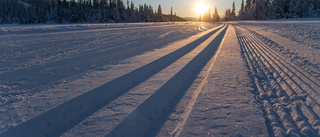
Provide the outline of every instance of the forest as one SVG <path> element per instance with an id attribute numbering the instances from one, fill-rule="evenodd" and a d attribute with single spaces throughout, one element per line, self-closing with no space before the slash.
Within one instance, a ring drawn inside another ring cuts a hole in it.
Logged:
<path id="1" fill-rule="evenodd" d="M 258 20 L 277 19 L 300 18 L 311 18 L 320 17 L 320 0 L 245 0 L 247 1 L 242 0 L 241 7 L 237 13 L 236 9 L 235 2 L 232 3 L 232 9 L 226 9 L 224 14 L 224 18 L 220 18 L 216 6 L 212 16 L 211 15 L 210 8 L 203 16 L 201 21 L 213 21 L 215 22 L 225 20 L 223 21 L 242 20 Z"/>
<path id="2" fill-rule="evenodd" d="M 110 22 L 108 23 L 131 22 L 153 22 L 176 21 L 183 21 L 183 19 L 177 16 L 173 13 L 173 9 L 171 6 L 171 12 L 168 14 L 163 14 L 162 11 L 161 5 L 158 6 L 157 10 L 154 10 L 152 6 L 146 4 L 135 6 L 133 2 L 128 1 L 125 3 L 121 0 L 53 0 L 0 0 L 0 24 L 9 24 L 14 23 L 25 24 L 48 23 L 79 23 L 84 22 L 99 23 L 97 22 L 103 23 Z"/>
<path id="3" fill-rule="evenodd" d="M 10 24 L 14 23 L 25 24 L 50 23 L 82 23 L 86 22 L 95 23 L 109 23 L 132 22 L 156 22 L 179 21 L 186 21 L 182 18 L 177 16 L 172 7 L 169 14 L 164 14 L 160 5 L 155 9 L 150 5 L 144 4 L 136 6 L 133 2 L 126 1 L 126 3 L 121 0 L 0 0 L 0 24 Z M 242 0 L 241 7 L 238 12 L 236 10 L 234 1 L 231 9 L 227 9 L 224 15 L 224 21 L 237 20 L 260 20 L 273 19 L 296 18 L 301 18 L 320 17 L 320 0 L 246 0 Z M 217 7 L 216 6 L 212 15 L 210 9 L 204 14 L 201 21 L 211 22 L 212 21 L 217 22 L 223 20 L 217 11 Z"/>
<path id="4" fill-rule="evenodd" d="M 307 18 L 320 17 L 320 0 L 245 0 L 247 1 L 242 0 L 241 7 L 238 14 L 237 19 L 240 20 L 256 20 L 277 19 L 300 18 Z M 234 13 L 232 16 L 232 12 L 235 10 L 234 3 L 233 4 L 232 10 L 228 9 L 226 12 L 225 16 L 226 20 L 234 18 Z"/>

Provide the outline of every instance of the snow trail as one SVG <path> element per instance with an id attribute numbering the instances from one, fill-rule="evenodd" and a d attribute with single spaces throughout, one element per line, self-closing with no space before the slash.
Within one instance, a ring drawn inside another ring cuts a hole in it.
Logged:
<path id="1" fill-rule="evenodd" d="M 181 121 L 177 124 L 176 128 L 173 130 L 172 135 L 173 136 L 179 136 L 182 130 L 183 130 L 183 126 L 184 126 L 191 112 L 200 93 L 203 88 L 203 87 L 209 76 L 209 74 L 213 67 L 214 63 L 221 48 L 221 44 L 224 42 L 225 38 L 225 35 L 224 37 L 221 41 L 219 46 L 216 52 L 213 57 L 212 57 L 210 61 L 209 60 L 206 67 L 208 67 L 205 72 L 202 72 L 198 75 L 201 75 L 201 73 L 206 73 L 202 76 L 203 78 L 201 82 L 196 89 L 193 96 L 192 97 L 187 105 L 186 109 L 184 113 L 181 117 Z M 227 31 L 226 33 L 228 33 Z"/>
<path id="2" fill-rule="evenodd" d="M 220 53 L 215 56 L 217 56 L 212 69 L 208 75 L 209 75 L 194 105 L 194 106 L 187 119 L 179 136 L 186 136 L 190 137 L 195 136 L 252 136 L 250 135 L 259 136 L 268 136 L 261 109 L 253 102 L 254 98 L 253 94 L 251 93 L 254 89 L 250 87 L 250 80 L 247 74 L 247 70 L 244 62 L 242 59 L 240 52 L 240 48 L 235 31 L 232 25 L 229 25 L 224 41 L 221 45 Z M 182 118 L 176 118 L 176 116 L 185 111 L 179 108 L 186 104 L 181 101 L 181 106 L 175 108 L 168 121 L 165 125 L 157 135 L 158 136 L 170 136 L 174 135 L 173 129 L 170 130 L 172 124 L 179 123 Z M 197 86 L 196 87 L 188 89 L 192 91 L 196 90 Z M 202 77 L 203 75 L 198 76 Z"/>
<path id="3" fill-rule="evenodd" d="M 201 52 L 199 51 L 198 55 L 192 60 L 174 76 L 164 85 L 160 89 L 141 104 L 136 110 L 142 111 L 147 113 L 142 114 L 137 117 L 133 118 L 128 117 L 106 136 L 112 137 L 119 136 L 143 136 L 147 131 L 149 126 L 151 126 L 156 119 L 160 116 L 165 109 L 177 94 L 186 90 L 191 82 L 195 78 L 198 73 L 208 61 L 212 58 L 219 46 L 221 42 L 224 37 L 227 27 L 224 27 L 209 39 L 199 46 L 206 46 Z"/>

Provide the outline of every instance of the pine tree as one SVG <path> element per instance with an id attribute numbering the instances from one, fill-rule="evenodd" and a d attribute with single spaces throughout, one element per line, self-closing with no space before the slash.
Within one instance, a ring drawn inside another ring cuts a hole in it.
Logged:
<path id="1" fill-rule="evenodd" d="M 246 12 L 250 11 L 252 9 L 252 5 L 251 0 L 246 0 L 245 11 Z"/>
<path id="2" fill-rule="evenodd" d="M 242 0 L 241 7 L 239 11 L 239 17 L 240 19 L 244 19 L 245 10 L 244 5 L 244 0 Z"/>
<path id="3" fill-rule="evenodd" d="M 133 2 L 131 2 L 131 9 L 130 7 L 131 11 L 130 14 L 131 16 L 130 21 L 133 22 L 138 22 L 138 20 L 137 15 L 135 11 L 135 7 Z"/>
<path id="4" fill-rule="evenodd" d="M 265 19 L 271 19 L 272 17 L 271 18 L 272 12 L 271 14 L 272 11 L 271 4 L 270 0 L 265 0 L 264 6 L 265 10 L 265 15 L 263 15 L 267 18 Z"/>
<path id="5" fill-rule="evenodd" d="M 157 21 L 164 21 L 163 18 L 162 14 L 163 16 L 161 5 L 159 5 L 158 8 L 158 14 Z"/>
<path id="6" fill-rule="evenodd" d="M 140 5 L 139 3 L 139 8 L 138 12 L 139 16 L 139 21 L 141 22 L 145 21 L 144 16 L 144 10 L 143 5 Z"/>
<path id="7" fill-rule="evenodd" d="M 211 18 L 210 9 L 209 7 L 208 11 L 205 12 L 202 16 L 202 21 L 207 22 L 211 21 Z"/>
<path id="8" fill-rule="evenodd" d="M 219 13 L 218 15 L 217 7 L 215 7 L 215 10 L 213 14 L 213 21 L 215 22 L 219 22 L 220 20 Z"/>
<path id="9" fill-rule="evenodd" d="M 158 13 L 161 17 L 162 15 L 162 9 L 160 4 L 158 7 Z"/>
<path id="10" fill-rule="evenodd" d="M 277 0 L 272 3 L 273 5 L 273 18 L 277 19 L 281 19 L 285 17 L 285 11 L 284 7 L 285 9 L 285 4 L 284 0 Z"/>
<path id="11" fill-rule="evenodd" d="M 234 20 L 236 19 L 236 13 L 235 2 L 233 1 L 232 9 L 231 14 L 231 19 Z"/>
<path id="12" fill-rule="evenodd" d="M 308 5 L 308 12 L 307 16 L 310 17 L 316 17 L 317 15 L 317 11 L 315 9 L 314 0 L 309 0 Z"/>
<path id="13" fill-rule="evenodd" d="M 252 1 L 250 0 L 246 0 L 246 5 L 245 3 L 244 10 L 243 19 L 248 19 L 246 20 L 253 19 L 253 10 Z"/>
<path id="14" fill-rule="evenodd" d="M 262 1 L 260 0 L 256 0 L 253 8 L 253 14 L 254 18 L 258 20 L 266 18 L 264 16 L 264 11 L 265 13 L 264 9 L 264 5 Z"/>
<path id="15" fill-rule="evenodd" d="M 225 13 L 225 21 L 230 21 L 231 15 L 231 9 L 227 9 Z"/>
<path id="16" fill-rule="evenodd" d="M 288 12 L 286 14 L 286 18 L 297 18 L 298 17 L 297 14 L 298 9 L 297 9 L 296 5 L 295 0 L 289 0 L 288 7 Z"/>
<path id="17" fill-rule="evenodd" d="M 169 19 L 170 17 L 170 21 L 173 21 L 173 8 L 171 6 L 170 15 Z"/>

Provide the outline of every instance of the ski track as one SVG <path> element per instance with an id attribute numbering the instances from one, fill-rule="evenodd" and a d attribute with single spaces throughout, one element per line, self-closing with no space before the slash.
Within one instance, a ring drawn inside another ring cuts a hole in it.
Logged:
<path id="1" fill-rule="evenodd" d="M 290 60 L 272 49 L 255 36 L 250 31 L 240 27 L 237 27 L 237 33 L 242 50 L 251 72 L 252 78 L 258 91 L 256 97 L 264 111 L 267 123 L 271 136 L 319 136 L 320 134 L 319 120 L 320 112 L 320 105 L 319 107 L 320 99 L 320 80 L 299 66 L 295 64 Z"/>
<path id="2" fill-rule="evenodd" d="M 152 126 L 153 122 L 156 121 L 169 105 L 169 104 L 174 98 L 180 92 L 186 91 L 186 88 L 190 87 L 190 85 L 197 75 L 205 65 L 213 56 L 218 48 L 225 34 L 227 27 L 223 27 L 221 31 L 217 32 L 219 34 L 210 38 L 208 42 L 204 42 L 206 47 L 192 60 L 164 85 L 155 93 L 141 104 L 136 110 L 143 111 L 148 113 L 137 116 L 139 117 L 132 118 L 128 117 L 122 122 L 113 130 L 107 135 L 111 137 L 116 136 L 142 136 L 146 134 L 145 129 L 149 129 L 143 126 Z M 136 126 L 137 124 L 141 124 L 140 126 Z M 192 101 L 196 99 L 196 95 L 195 97 Z M 203 77 L 202 80 L 206 80 Z M 125 131 L 123 129 L 129 129 Z M 189 106 L 192 107 L 192 105 Z"/>
<path id="3" fill-rule="evenodd" d="M 311 74 L 312 74 L 316 77 L 319 77 L 320 67 L 319 68 L 320 63 L 318 59 L 319 57 L 320 59 L 320 50 L 317 49 L 317 46 L 319 46 L 318 40 L 314 38 L 312 40 L 308 39 L 304 39 L 306 40 L 302 42 L 295 42 L 298 40 L 293 41 L 291 37 L 287 38 L 288 36 L 284 37 L 277 34 L 276 32 L 280 32 L 277 29 L 272 32 L 266 31 L 262 29 L 263 27 L 258 28 L 254 26 L 244 26 L 265 43 L 269 46 L 271 47 L 278 52 L 282 53 L 285 57 L 291 58 L 292 62 L 300 66 Z M 303 35 L 303 37 L 316 37 L 314 36 L 317 32 L 318 34 L 318 29 L 314 29 L 315 32 L 307 35 Z M 306 26 L 301 26 L 303 27 L 295 27 L 300 29 L 297 30 L 300 31 Z M 311 43 L 317 43 L 312 46 L 308 45 Z M 304 30 L 305 31 L 309 32 L 309 28 Z M 290 29 L 295 30 L 294 28 L 287 27 Z M 287 32 L 281 32 L 284 33 L 289 33 Z M 302 33 L 304 32 L 299 32 Z M 297 37 L 296 35 L 295 38 Z M 314 42 L 309 42 L 312 41 Z"/>
<path id="4" fill-rule="evenodd" d="M 0 135 L 5 136 L 43 136 L 61 134 L 60 131 L 55 131 L 62 129 L 62 134 L 69 125 L 76 125 L 70 121 L 81 121 L 102 108 L 113 100 L 118 98 L 129 90 L 146 80 L 168 66 L 179 58 L 198 46 L 214 34 L 219 30 L 219 38 L 215 39 L 215 43 L 219 44 L 226 30 L 226 27 L 223 28 L 223 33 L 221 33 L 222 29 L 221 26 L 205 33 L 207 34 L 176 51 L 165 56 L 140 68 L 118 78 L 101 86 L 58 106 L 13 128 L 11 128 Z M 197 73 L 190 73 L 190 71 L 197 71 L 201 70 L 201 66 L 207 62 L 202 61 L 212 58 L 207 54 L 213 54 L 214 52 L 210 53 L 209 50 L 203 50 L 203 52 L 199 53 L 202 50 L 195 50 L 192 54 L 199 55 L 193 59 L 179 73 L 183 73 L 175 75 L 171 80 L 176 82 L 167 82 L 166 86 L 161 87 L 157 93 L 152 95 L 151 98 L 157 98 L 164 95 L 161 91 L 166 91 L 166 89 L 174 87 L 174 83 L 181 83 L 181 86 L 177 86 L 179 90 L 172 90 L 178 92 L 185 88 L 185 84 L 191 83 L 189 79 L 193 80 Z M 168 102 L 162 102 L 164 103 L 160 110 L 166 108 L 167 104 L 171 99 L 169 98 Z M 218 47 L 220 45 L 210 44 L 210 47 L 214 46 Z M 209 45 L 204 45 L 203 48 L 208 49 Z M 188 74 L 186 79 L 183 74 Z M 156 118 L 162 113 L 160 113 L 154 117 Z M 110 92 L 103 92 L 106 90 L 110 90 Z M 182 84 L 179 80 L 184 81 Z M 119 83 L 127 83 L 124 85 Z M 110 98 L 105 98 L 106 95 Z M 156 94 L 161 93 L 160 96 Z M 147 100 L 152 100 L 148 98 Z"/>
<path id="5" fill-rule="evenodd" d="M 99 33 L 103 33 L 105 30 L 94 29 L 94 31 L 79 34 L 77 37 L 84 38 L 80 40 L 76 37 L 69 37 L 76 32 L 68 32 L 62 35 L 54 33 L 52 34 L 41 34 L 37 39 L 37 41 L 32 41 L 34 36 L 22 36 L 21 40 L 16 40 L 18 36 L 7 36 L 2 39 L 7 41 L 3 43 L 3 48 L 4 47 L 2 56 L 5 60 L 0 65 L 4 69 L 0 74 L 0 80 L 2 85 L 0 94 L 4 99 L 0 105 L 4 105 L 7 103 L 11 103 L 31 95 L 37 92 L 44 90 L 51 86 L 61 83 L 61 81 L 70 81 L 78 78 L 82 76 L 87 72 L 103 66 L 107 64 L 113 64 L 113 63 L 138 54 L 144 51 L 162 47 L 164 43 L 174 42 L 181 37 L 181 33 L 174 33 L 168 34 L 165 38 L 153 40 L 152 38 L 157 36 L 159 30 L 154 26 L 155 30 L 139 27 L 139 33 L 136 33 L 137 28 L 131 31 L 129 30 L 124 31 L 125 35 L 117 30 L 108 30 L 109 34 L 99 35 Z M 167 29 L 174 28 L 177 26 L 168 25 L 170 26 L 165 25 L 160 27 L 169 27 L 159 31 L 161 31 L 165 34 Z M 11 42 L 15 42 L 18 44 L 11 44 L 15 46 L 4 46 Z M 17 52 L 21 52 L 18 54 L 12 54 L 12 51 Z M 126 54 L 126 56 L 119 56 L 119 54 Z M 20 45 L 19 43 L 29 43 Z M 45 43 L 40 42 L 45 40 Z M 129 34 L 131 37 L 127 37 Z"/>

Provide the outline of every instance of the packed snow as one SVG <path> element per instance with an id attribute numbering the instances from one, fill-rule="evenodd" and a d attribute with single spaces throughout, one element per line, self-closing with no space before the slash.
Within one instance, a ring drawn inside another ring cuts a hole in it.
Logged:
<path id="1" fill-rule="evenodd" d="M 301 20 L 280 20 L 219 23 L 186 22 L 156 23 L 82 24 L 0 25 L 0 136 L 128 136 L 320 136 L 320 108 L 320 47 L 320 19 L 305 19 Z"/>

